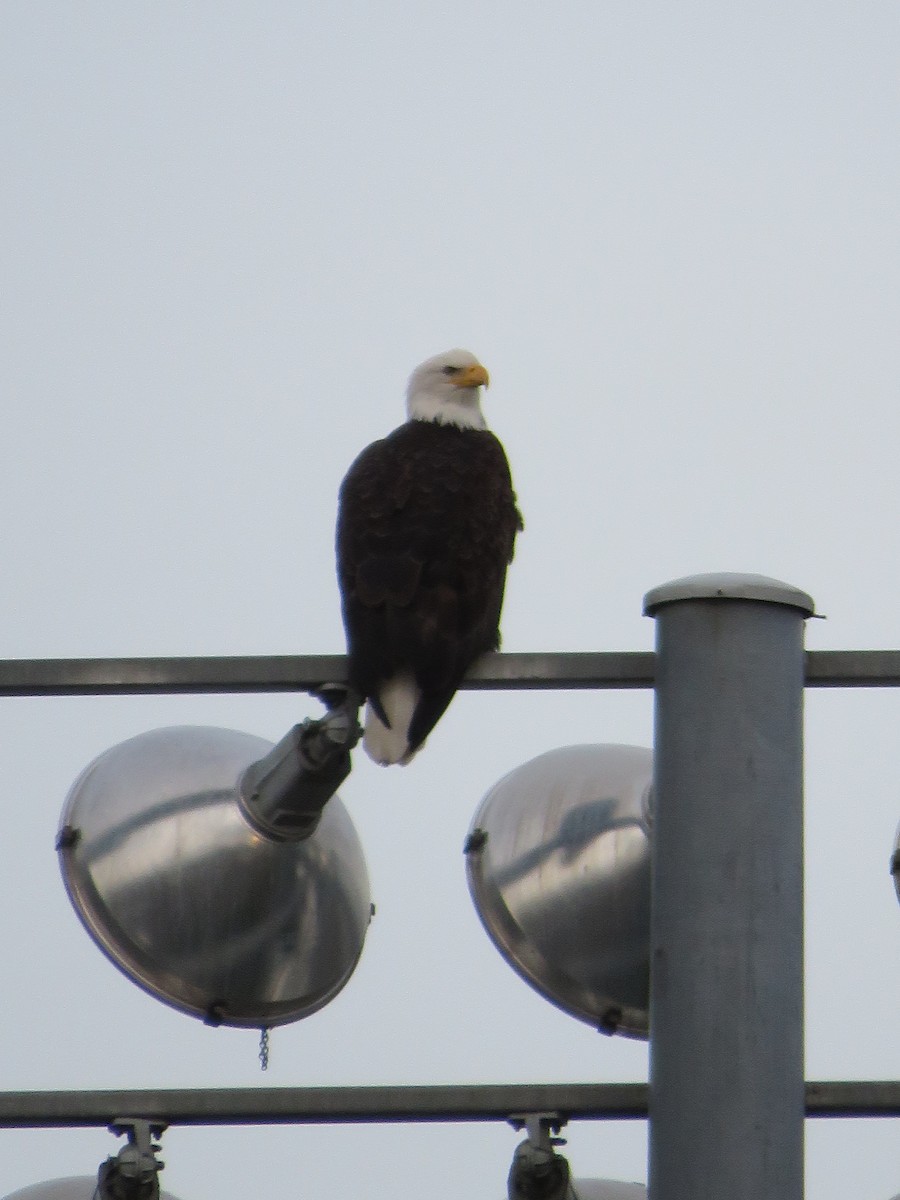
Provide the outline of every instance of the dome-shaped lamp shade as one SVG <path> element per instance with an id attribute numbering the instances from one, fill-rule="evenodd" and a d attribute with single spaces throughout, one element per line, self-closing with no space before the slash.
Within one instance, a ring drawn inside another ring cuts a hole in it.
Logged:
<path id="1" fill-rule="evenodd" d="M 604 1179 L 573 1179 L 572 1184 L 576 1200 L 647 1200 L 648 1193 L 645 1184 Z"/>
<path id="2" fill-rule="evenodd" d="M 574 1180 L 576 1197 L 580 1200 L 647 1200 L 648 1193 L 646 1186 L 640 1183 L 601 1179 L 592 1179 L 582 1180 Z"/>
<path id="3" fill-rule="evenodd" d="M 316 831 L 303 841 L 267 837 L 250 824 L 239 801 L 239 782 L 246 768 L 271 750 L 270 742 L 242 732 L 202 727 L 175 727 L 144 733 L 109 749 L 88 766 L 73 786 L 64 807 L 58 845 L 62 873 L 69 896 L 87 930 L 112 961 L 145 990 L 177 1008 L 217 1024 L 260 1027 L 278 1025 L 309 1015 L 332 999 L 350 977 L 361 952 L 371 911 L 367 872 L 358 836 L 337 795 L 327 803 Z"/>
<path id="4" fill-rule="evenodd" d="M 97 1175 L 64 1178 L 33 1185 L 9 1194 L 2 1200 L 93 1200 L 97 1186 Z M 160 1191 L 160 1200 L 178 1200 L 170 1192 Z"/>
<path id="5" fill-rule="evenodd" d="M 642 1038 L 648 1035 L 650 888 L 649 805 L 653 756 L 648 748 L 614 745 L 578 745 L 550 751 L 513 770 L 490 790 L 475 814 L 467 843 L 467 874 L 471 895 L 484 926 L 500 952 L 522 977 L 558 1007 L 606 1032 Z"/>

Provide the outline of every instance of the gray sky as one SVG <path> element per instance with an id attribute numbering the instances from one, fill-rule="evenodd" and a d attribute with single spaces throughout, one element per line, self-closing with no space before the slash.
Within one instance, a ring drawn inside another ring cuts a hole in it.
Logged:
<path id="1" fill-rule="evenodd" d="M 507 447 L 527 525 L 509 580 L 503 643 L 509 651 L 650 649 L 653 624 L 640 615 L 643 592 L 672 577 L 707 570 L 761 571 L 805 588 L 829 619 L 808 628 L 811 649 L 898 645 L 897 470 L 900 13 L 893 5 L 785 4 L 413 4 L 59 3 L 7 0 L 2 5 L 0 318 L 2 411 L 0 657 L 340 652 L 344 645 L 331 555 L 336 488 L 356 452 L 401 421 L 404 380 L 419 360 L 456 344 L 472 348 L 492 371 L 487 417 Z M 652 742 L 650 694 L 464 694 L 410 768 L 383 772 L 360 756 L 342 792 L 365 846 L 378 913 L 355 977 L 328 1009 L 274 1034 L 272 1069 L 259 1075 L 255 1033 L 209 1029 L 145 996 L 107 963 L 82 931 L 60 884 L 52 842 L 64 795 L 84 764 L 112 744 L 149 728 L 180 723 L 224 725 L 276 739 L 317 705 L 290 697 L 3 700 L 8 825 L 0 886 L 6 971 L 0 1044 L 4 1088 L 161 1087 L 645 1079 L 646 1047 L 601 1036 L 545 1003 L 508 969 L 483 935 L 465 889 L 461 843 L 480 796 L 511 767 L 551 747 L 580 742 Z M 900 914 L 886 867 L 900 810 L 894 777 L 900 696 L 887 692 L 814 692 L 807 697 L 807 1077 L 900 1078 Z M 163 1185 L 184 1200 L 350 1196 L 501 1197 L 517 1134 L 502 1126 L 169 1131 Z M 896 1122 L 809 1122 L 809 1196 L 815 1200 L 885 1200 L 899 1188 Z M 116 1145 L 105 1132 L 0 1132 L 0 1194 L 57 1175 L 89 1173 Z M 577 1174 L 645 1179 L 645 1131 L 640 1123 L 571 1126 L 568 1153 Z"/>

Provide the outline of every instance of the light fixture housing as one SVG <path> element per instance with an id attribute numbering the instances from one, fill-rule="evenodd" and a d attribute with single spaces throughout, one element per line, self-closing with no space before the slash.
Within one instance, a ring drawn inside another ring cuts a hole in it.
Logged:
<path id="1" fill-rule="evenodd" d="M 578 1179 L 573 1181 L 574 1189 L 577 1200 L 647 1200 L 648 1195 L 646 1186 L 640 1183 L 603 1179 Z"/>
<path id="2" fill-rule="evenodd" d="M 552 750 L 511 771 L 488 792 L 474 816 L 466 845 L 467 874 L 470 893 L 484 927 L 505 959 L 528 983 L 561 1009 L 607 1032 L 640 1038 L 648 1037 L 649 983 L 650 857 L 652 754 L 648 748 L 620 745 L 577 745 Z"/>
<path id="3" fill-rule="evenodd" d="M 57 844 L 64 883 L 78 916 L 101 949 L 134 982 L 162 1001 L 214 1024 L 267 1028 L 307 1016 L 331 1000 L 349 979 L 361 952 L 372 909 L 363 851 L 347 811 L 337 796 L 327 802 L 315 832 L 302 839 L 268 836 L 247 817 L 239 786 L 246 770 L 272 750 L 272 743 L 253 735 L 226 729 L 187 726 L 161 729 L 139 735 L 106 751 L 89 765 L 74 784 L 65 803 Z"/>
<path id="4" fill-rule="evenodd" d="M 32 1185 L 8 1194 L 2 1200 L 93 1200 L 97 1186 L 97 1175 L 62 1178 Z M 170 1192 L 160 1191 L 159 1200 L 178 1200 Z"/>

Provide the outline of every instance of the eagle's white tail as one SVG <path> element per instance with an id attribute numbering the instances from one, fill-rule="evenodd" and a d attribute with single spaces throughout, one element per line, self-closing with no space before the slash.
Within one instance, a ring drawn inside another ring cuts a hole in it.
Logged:
<path id="1" fill-rule="evenodd" d="M 369 703 L 366 707 L 363 743 L 367 754 L 380 765 L 407 764 L 413 756 L 409 752 L 408 729 L 421 693 L 410 674 L 404 673 L 391 678 L 380 690 L 379 698 L 390 723 L 390 729 L 382 722 Z"/>

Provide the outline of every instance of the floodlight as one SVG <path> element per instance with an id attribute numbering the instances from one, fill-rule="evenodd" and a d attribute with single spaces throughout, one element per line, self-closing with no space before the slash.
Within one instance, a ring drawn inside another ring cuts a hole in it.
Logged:
<path id="1" fill-rule="evenodd" d="M 618 745 L 578 745 L 552 750 L 513 770 L 489 791 L 475 814 L 466 844 L 467 874 L 471 895 L 485 929 L 509 964 L 536 990 L 565 1011 L 607 1032 L 642 1038 L 648 1035 L 649 978 L 651 750 L 639 747 Z"/>
<path id="2" fill-rule="evenodd" d="M 140 1118 L 119 1118 L 110 1125 L 110 1131 L 118 1136 L 127 1135 L 127 1142 L 117 1155 L 107 1158 L 100 1166 L 96 1176 L 63 1179 L 36 1185 L 15 1193 L 6 1200 L 119 1200 L 176 1200 L 167 1193 L 162 1192 L 159 1186 L 159 1174 L 164 1165 L 156 1156 L 161 1147 L 154 1139 L 159 1138 L 166 1128 L 165 1123 L 153 1122 Z"/>
<path id="3" fill-rule="evenodd" d="M 9 1194 L 2 1200 L 94 1200 L 98 1184 L 97 1175 L 62 1178 L 29 1186 Z M 159 1200 L 178 1200 L 170 1193 L 162 1190 L 159 1194 Z"/>
<path id="4" fill-rule="evenodd" d="M 298 825 L 282 819 L 291 758 L 302 782 L 311 760 L 302 736 L 295 730 L 277 746 L 248 733 L 207 727 L 172 727 L 141 734 L 104 752 L 85 769 L 67 796 L 57 843 L 64 882 L 77 913 L 95 942 L 130 979 L 164 1002 L 215 1024 L 268 1027 L 303 1018 L 329 1002 L 347 982 L 360 955 L 371 912 L 367 873 L 359 838 L 339 797 L 318 797 L 318 812 L 301 811 Z M 262 795 L 261 815 L 249 810 Z"/>
<path id="5" fill-rule="evenodd" d="M 574 1200 L 647 1200 L 648 1193 L 645 1185 L 635 1182 L 627 1182 L 605 1179 L 576 1179 L 573 1184 Z"/>

